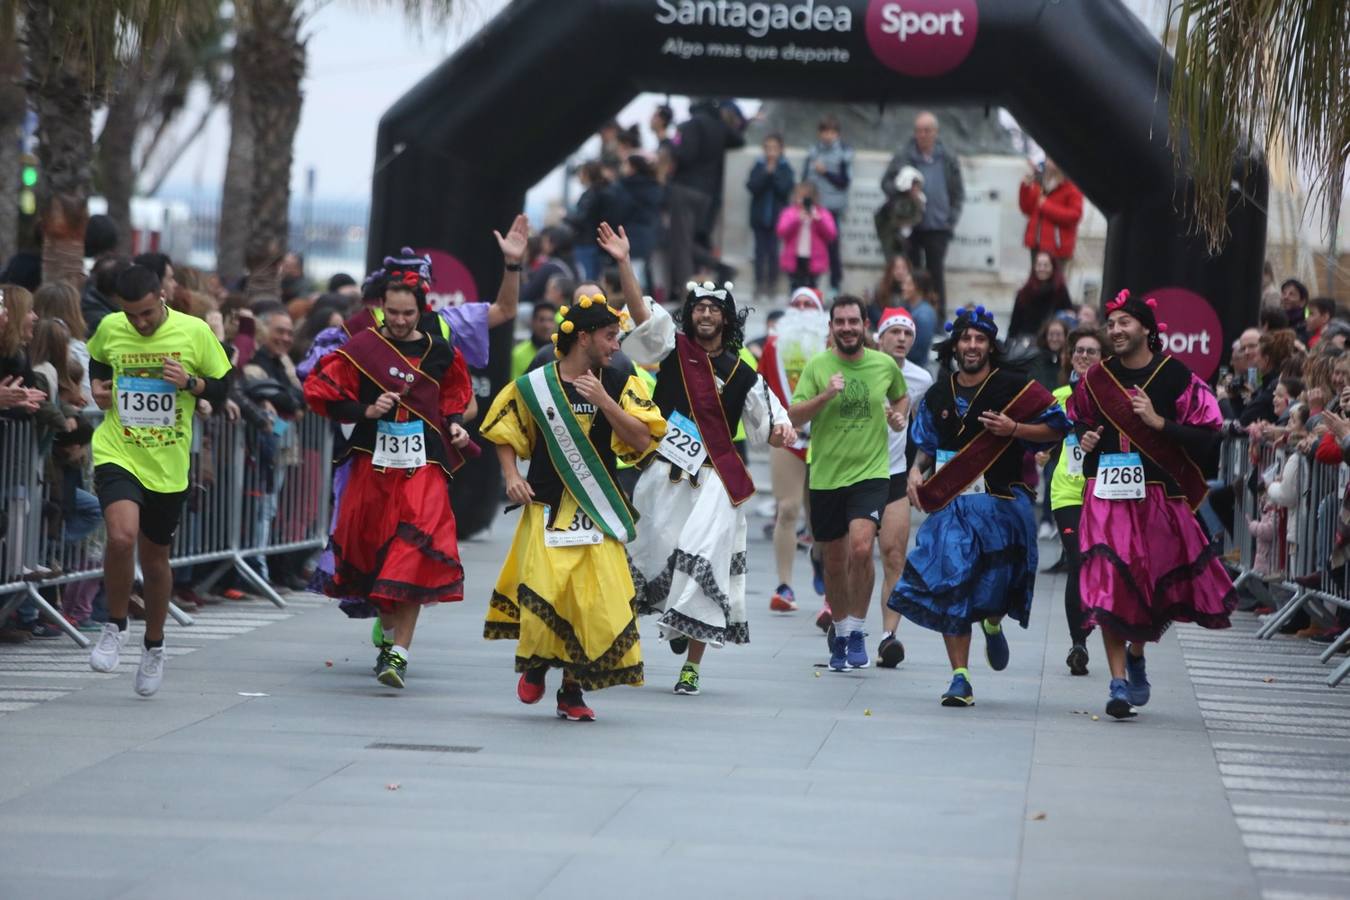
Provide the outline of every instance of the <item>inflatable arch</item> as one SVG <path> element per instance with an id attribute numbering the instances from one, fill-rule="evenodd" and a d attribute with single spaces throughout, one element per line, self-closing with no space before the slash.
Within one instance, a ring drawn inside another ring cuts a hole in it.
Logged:
<path id="1" fill-rule="evenodd" d="M 1173 347 L 1214 370 L 1228 342 L 1257 315 L 1265 239 L 1266 172 L 1257 164 L 1234 187 L 1229 239 L 1220 253 L 1211 256 L 1184 213 L 1186 195 L 1167 143 L 1171 60 L 1157 39 L 1117 0 L 517 0 L 387 111 L 378 130 L 368 255 L 373 267 L 386 252 L 404 244 L 436 251 L 436 291 L 456 300 L 491 299 L 498 286 L 502 266 L 491 229 L 506 227 L 530 188 L 639 92 L 876 102 L 963 103 L 1005 106 L 1108 217 L 1103 296 L 1126 287 L 1165 296 Z M 506 378 L 509 328 L 494 336 L 492 386 Z M 481 528 L 491 503 L 457 502 L 465 532 Z M 481 479 L 496 484 L 495 460 L 485 453 Z"/>

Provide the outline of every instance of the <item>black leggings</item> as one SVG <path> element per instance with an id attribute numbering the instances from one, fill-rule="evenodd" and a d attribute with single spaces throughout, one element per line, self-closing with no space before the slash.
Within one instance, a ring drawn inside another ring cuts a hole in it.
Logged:
<path id="1" fill-rule="evenodd" d="M 1078 530 L 1082 506 L 1077 505 L 1052 510 L 1063 549 L 1066 581 L 1064 600 L 1067 623 L 1073 644 L 1085 644 L 1091 629 L 1084 626 L 1084 620 L 1079 581 L 1081 559 Z"/>

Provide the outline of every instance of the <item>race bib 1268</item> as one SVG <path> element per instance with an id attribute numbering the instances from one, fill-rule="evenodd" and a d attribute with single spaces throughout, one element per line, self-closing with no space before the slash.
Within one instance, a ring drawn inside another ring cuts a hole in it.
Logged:
<path id="1" fill-rule="evenodd" d="M 658 449 L 659 454 L 691 475 L 696 473 L 707 457 L 707 452 L 696 424 L 691 420 L 677 411 L 672 411 L 667 418 L 667 431 Z"/>
<path id="2" fill-rule="evenodd" d="M 1102 454 L 1099 459 L 1097 475 L 1094 488 L 1094 497 L 1106 500 L 1134 500 L 1143 499 L 1145 495 L 1145 475 L 1141 457 L 1138 453 L 1118 453 L 1116 454 Z"/>
<path id="3" fill-rule="evenodd" d="M 425 438 L 422 420 L 415 420 L 408 422 L 395 422 L 379 421 L 377 425 L 376 443 L 372 462 L 375 467 L 407 469 L 418 468 L 427 464 Z"/>
<path id="4" fill-rule="evenodd" d="M 160 378 L 132 377 L 120 377 L 116 380 L 118 417 L 124 427 L 167 427 L 175 425 L 177 386 Z"/>
<path id="5" fill-rule="evenodd" d="M 987 492 L 984 476 L 981 475 L 962 491 L 962 494 L 983 494 Z M 937 452 L 937 460 L 934 474 L 941 470 L 957 453 L 953 451 L 943 450 L 939 449 Z"/>

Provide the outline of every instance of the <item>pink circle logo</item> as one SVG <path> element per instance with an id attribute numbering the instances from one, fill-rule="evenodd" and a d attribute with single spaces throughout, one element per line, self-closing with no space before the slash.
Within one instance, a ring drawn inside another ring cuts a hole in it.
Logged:
<path id="1" fill-rule="evenodd" d="M 429 255 L 432 263 L 432 281 L 427 300 L 428 306 L 435 311 L 446 307 L 463 305 L 468 302 L 476 302 L 479 298 L 476 284 L 469 269 L 453 255 L 439 249 L 417 248 L 416 253 Z"/>
<path id="2" fill-rule="evenodd" d="M 867 40 L 874 54 L 881 63 L 902 74 L 919 77 L 932 77 L 951 71 L 965 60 L 973 48 L 978 26 L 978 8 L 975 0 L 870 0 L 865 23 Z"/>
<path id="3" fill-rule="evenodd" d="M 1222 354 L 1223 334 L 1221 323 L 1214 309 L 1201 295 L 1182 287 L 1164 287 L 1138 295 L 1146 298 L 1151 297 L 1157 300 L 1155 312 L 1158 322 L 1167 325 L 1162 335 L 1164 350 L 1184 363 L 1203 380 L 1209 380 L 1216 370 Z"/>

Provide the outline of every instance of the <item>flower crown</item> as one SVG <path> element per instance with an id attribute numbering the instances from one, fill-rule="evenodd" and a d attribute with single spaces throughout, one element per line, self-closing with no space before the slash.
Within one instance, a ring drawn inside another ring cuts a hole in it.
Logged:
<path id="1" fill-rule="evenodd" d="M 1113 300 L 1106 302 L 1105 307 L 1108 314 L 1124 309 L 1127 314 L 1132 314 L 1131 310 L 1124 307 L 1131 301 L 1130 292 L 1126 289 L 1122 289 Z M 1168 331 L 1167 323 L 1156 320 L 1157 302 L 1155 298 L 1150 297 L 1142 301 L 1142 306 L 1147 307 L 1147 311 L 1154 319 L 1153 323 L 1159 333 Z M 1140 301 L 1135 301 L 1135 310 L 1142 312 L 1139 308 Z"/>
<path id="2" fill-rule="evenodd" d="M 690 296 L 689 299 L 695 302 L 708 297 L 724 302 L 728 299 L 728 295 L 734 288 L 733 282 L 726 281 L 720 289 L 711 281 L 706 281 L 701 284 L 691 280 L 686 286 Z"/>
<path id="3" fill-rule="evenodd" d="M 603 294 L 598 293 L 590 296 L 583 295 L 572 305 L 561 306 L 558 311 L 559 321 L 559 330 L 550 337 L 555 346 L 555 355 L 561 357 L 562 353 L 556 349 L 560 334 L 573 334 L 579 327 L 583 330 L 593 330 L 617 321 L 622 327 L 629 321 L 629 311 L 611 307 Z"/>

